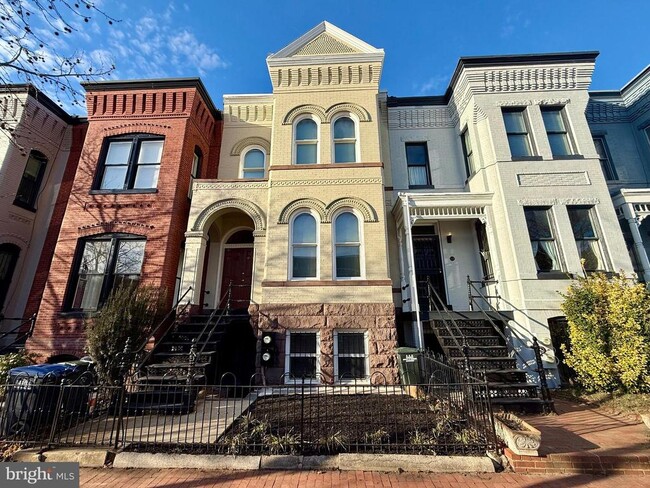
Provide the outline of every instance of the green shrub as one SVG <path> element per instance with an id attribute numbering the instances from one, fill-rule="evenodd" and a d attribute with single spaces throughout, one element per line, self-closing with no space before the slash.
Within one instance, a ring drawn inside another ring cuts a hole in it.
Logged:
<path id="1" fill-rule="evenodd" d="M 120 375 L 120 364 L 126 343 L 129 338 L 132 350 L 136 349 L 146 340 L 155 324 L 159 321 L 163 307 L 162 298 L 165 294 L 158 289 L 150 286 L 140 286 L 124 285 L 114 289 L 98 315 L 88 320 L 86 324 L 87 347 L 89 353 L 96 363 L 96 370 L 101 382 L 111 385 L 119 383 Z"/>
<path id="2" fill-rule="evenodd" d="M 650 295 L 645 286 L 623 275 L 609 278 L 602 274 L 596 273 L 584 278 L 580 278 L 569 287 L 564 297 L 562 308 L 568 320 L 570 347 L 563 346 L 567 365 L 574 369 L 581 385 L 589 391 L 616 391 L 637 392 L 650 391 Z"/>

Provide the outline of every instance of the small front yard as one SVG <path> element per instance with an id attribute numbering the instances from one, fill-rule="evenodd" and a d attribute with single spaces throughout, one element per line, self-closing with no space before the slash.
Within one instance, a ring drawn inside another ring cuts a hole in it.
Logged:
<path id="1" fill-rule="evenodd" d="M 421 454 L 484 454 L 488 441 L 483 424 L 465 415 L 463 406 L 434 398 L 422 400 L 403 395 L 374 394 L 278 396 L 260 398 L 244 415 L 235 421 L 231 427 L 218 441 L 220 452 L 232 454 L 333 454 L 345 452 L 406 453 Z"/>

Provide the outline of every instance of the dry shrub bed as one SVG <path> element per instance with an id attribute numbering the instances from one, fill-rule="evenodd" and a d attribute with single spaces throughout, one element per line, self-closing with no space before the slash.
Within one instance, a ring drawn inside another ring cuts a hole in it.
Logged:
<path id="1" fill-rule="evenodd" d="M 448 402 L 434 399 L 422 400 L 400 395 L 365 394 L 361 395 L 352 395 L 273 397 L 259 399 L 246 415 L 239 418 L 218 442 L 218 450 L 223 453 L 234 454 L 333 454 L 345 452 L 360 452 L 430 454 L 484 454 L 487 443 L 486 436 L 470 425 L 466 416 L 461 415 L 462 409 Z"/>

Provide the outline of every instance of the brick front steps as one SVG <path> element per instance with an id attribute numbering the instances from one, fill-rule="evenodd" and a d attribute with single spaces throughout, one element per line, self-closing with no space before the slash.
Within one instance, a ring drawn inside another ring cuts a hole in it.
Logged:
<path id="1" fill-rule="evenodd" d="M 650 475 L 650 455 L 614 455 L 581 453 L 559 454 L 551 454 L 543 456 L 519 456 L 507 448 L 503 451 L 515 472 L 522 474 L 572 474 L 576 473 L 587 474 L 614 474 L 637 475 Z"/>

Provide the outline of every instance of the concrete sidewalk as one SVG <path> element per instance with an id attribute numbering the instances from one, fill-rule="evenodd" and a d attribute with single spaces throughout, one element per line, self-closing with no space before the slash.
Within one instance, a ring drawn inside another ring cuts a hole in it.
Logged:
<path id="1" fill-rule="evenodd" d="M 165 469 L 125 469 L 105 468 L 103 469 L 81 469 L 81 486 L 87 488 L 109 487 L 148 488 L 197 488 L 219 486 L 226 486 L 230 488 L 323 488 L 362 487 L 385 488 L 391 487 L 412 488 L 426 487 L 481 488 L 513 488 L 517 487 L 538 488 L 554 487 L 645 488 L 650 486 L 650 477 L 623 475 L 614 475 L 607 477 L 583 474 L 569 475 L 548 475 L 540 476 L 509 473 L 472 475 L 450 474 L 398 473 L 318 471 L 216 471 Z"/>

